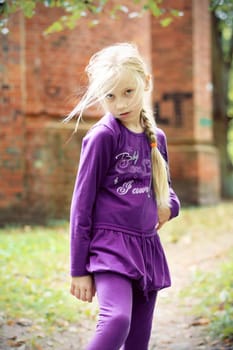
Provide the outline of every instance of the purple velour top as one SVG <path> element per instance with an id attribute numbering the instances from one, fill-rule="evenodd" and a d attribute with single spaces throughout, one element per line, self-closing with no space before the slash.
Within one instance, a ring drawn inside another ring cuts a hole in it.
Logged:
<path id="1" fill-rule="evenodd" d="M 157 232 L 155 228 L 158 220 L 156 203 L 152 187 L 150 148 L 149 142 L 144 132 L 140 133 L 134 133 L 122 125 L 120 121 L 108 113 L 88 131 L 83 140 L 78 173 L 74 189 L 71 207 L 70 225 L 71 235 L 71 276 L 80 276 L 95 272 L 111 271 L 123 274 L 139 282 L 139 286 L 145 291 L 156 290 L 169 286 L 171 282 L 165 255 Z M 166 139 L 164 132 L 156 128 L 158 147 L 166 162 L 168 162 Z M 180 201 L 171 187 L 169 178 L 170 189 L 171 219 L 179 214 Z"/>

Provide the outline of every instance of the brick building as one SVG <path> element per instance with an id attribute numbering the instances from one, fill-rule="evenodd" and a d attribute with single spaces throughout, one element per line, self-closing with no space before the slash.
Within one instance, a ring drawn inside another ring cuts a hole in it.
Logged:
<path id="1" fill-rule="evenodd" d="M 184 204 L 212 204 L 219 200 L 219 169 L 217 152 L 213 144 L 212 119 L 210 15 L 208 9 L 208 0 L 187 1 L 181 0 L 166 0 L 164 5 L 170 5 L 181 10 L 185 14 L 168 27 L 162 28 L 148 12 L 142 18 L 128 19 L 127 14 L 121 14 L 118 20 L 114 21 L 104 14 L 101 15 L 101 24 L 93 29 L 88 26 L 86 19 L 81 19 L 75 30 L 44 36 L 42 31 L 61 13 L 57 10 L 50 10 L 40 7 L 33 19 L 27 20 L 20 14 L 15 15 L 10 21 L 10 32 L 8 36 L 1 35 L 0 56 L 0 197 L 0 223 L 32 220 L 39 223 L 49 218 L 68 218 L 70 200 L 77 169 L 81 138 L 93 122 L 99 117 L 97 111 L 92 113 L 81 126 L 79 132 L 67 143 L 74 127 L 73 123 L 65 124 L 60 122 L 74 105 L 76 94 L 85 83 L 84 68 L 91 54 L 102 47 L 115 42 L 128 41 L 137 43 L 141 51 L 151 66 L 154 78 L 153 106 L 157 112 L 157 123 L 167 134 L 173 185 Z M 131 1 L 123 1 L 131 7 Z"/>

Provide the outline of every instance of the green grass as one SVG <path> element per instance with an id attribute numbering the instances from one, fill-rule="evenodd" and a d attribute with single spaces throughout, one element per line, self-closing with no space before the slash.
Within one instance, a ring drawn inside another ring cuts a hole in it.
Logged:
<path id="1" fill-rule="evenodd" d="M 180 293 L 181 299 L 186 298 L 187 301 L 193 303 L 192 314 L 194 313 L 197 317 L 205 318 L 210 321 L 208 329 L 213 338 L 222 339 L 227 339 L 233 342 L 233 250 L 228 245 L 226 240 L 224 255 L 222 260 L 222 264 L 217 264 L 212 272 L 204 272 L 199 269 L 194 273 L 192 284 Z M 183 217 L 180 224 L 184 226 L 179 228 L 177 233 L 174 227 L 171 227 L 169 241 L 177 241 L 184 235 L 189 235 L 194 240 L 198 240 L 201 250 L 202 242 L 205 241 L 205 248 L 208 248 L 208 241 L 214 240 L 219 235 L 232 236 L 233 232 L 233 202 L 226 202 L 213 207 L 209 207 L 188 209 L 183 211 Z"/>
<path id="2" fill-rule="evenodd" d="M 180 295 L 182 301 L 184 297 L 190 304 L 190 299 L 194 306 L 190 312 L 198 317 L 202 317 L 208 319 L 210 323 L 208 329 L 213 337 L 219 339 L 227 339 L 233 342 L 233 250 L 229 251 L 229 247 L 226 240 L 224 259 L 224 263 L 216 268 L 212 273 L 205 273 L 199 270 L 194 274 L 192 284 L 185 289 Z M 167 224 L 161 231 L 164 243 L 175 243 L 183 237 L 189 237 L 192 242 L 198 241 L 201 248 L 204 241 L 204 247 L 208 249 L 208 242 L 215 239 L 219 235 L 226 233 L 233 236 L 233 202 L 227 202 L 211 207 L 198 207 L 182 209 L 180 218 Z"/>
<path id="3" fill-rule="evenodd" d="M 182 292 L 182 296 L 196 298 L 196 304 L 192 311 L 194 311 L 197 316 L 207 319 L 210 323 L 208 329 L 214 338 L 223 339 L 227 339 L 233 342 L 233 254 L 231 251 L 225 258 L 225 262 L 212 273 L 204 273 L 201 271 L 197 271 L 193 279 L 193 285 Z"/>
<path id="4" fill-rule="evenodd" d="M 161 235 L 164 242 L 175 243 L 180 240 L 183 236 L 188 235 L 195 239 L 204 239 L 203 238 L 211 239 L 215 237 L 223 232 L 228 232 L 233 234 L 233 222 L 232 218 L 233 210 L 233 202 L 228 201 L 214 206 L 196 207 L 182 208 L 180 215 L 178 218 L 167 223 L 161 231 Z"/>
<path id="5" fill-rule="evenodd" d="M 33 324 L 41 326 L 44 332 L 49 332 L 67 327 L 70 323 L 79 321 L 83 318 L 95 318 L 97 309 L 90 304 L 80 302 L 69 294 L 70 281 L 69 272 L 69 230 L 68 223 L 54 223 L 49 227 L 30 226 L 20 227 L 7 227 L 0 230 L 0 309 L 8 320 L 13 320 L 17 318 L 27 318 L 33 320 Z M 233 317 L 232 293 L 233 289 L 233 273 L 232 256 L 227 256 L 226 263 L 212 274 L 207 275 L 200 272 L 195 276 L 195 280 L 190 288 L 186 291 L 187 295 L 196 297 L 200 306 L 196 312 L 211 319 L 211 329 L 218 335 L 229 337 L 233 334 L 231 321 Z M 232 218 L 233 208 L 233 202 L 227 202 L 212 207 L 194 208 L 187 208 L 183 209 L 179 218 L 168 223 L 161 231 L 165 244 L 178 242 L 183 236 L 188 235 L 199 242 L 203 237 L 210 240 L 223 232 L 233 233 L 233 222 Z"/>
<path id="6" fill-rule="evenodd" d="M 71 322 L 76 321 L 83 315 L 92 316 L 92 310 L 86 305 L 81 307 L 81 303 L 71 296 L 69 292 L 70 281 L 69 274 L 69 247 L 68 224 L 61 227 L 56 226 L 52 228 L 38 227 L 33 227 L 15 228 L 11 227 L 0 230 L 0 283 L 1 287 L 0 300 L 0 310 L 4 310 L 4 314 L 8 319 L 23 318 L 28 318 L 33 320 L 38 324 L 42 324 L 47 331 L 52 331 L 54 327 L 63 327 Z"/>

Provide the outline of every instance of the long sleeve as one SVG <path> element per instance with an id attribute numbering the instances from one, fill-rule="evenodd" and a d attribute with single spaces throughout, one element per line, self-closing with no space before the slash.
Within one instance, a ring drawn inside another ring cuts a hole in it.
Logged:
<path id="1" fill-rule="evenodd" d="M 94 208 L 97 194 L 103 180 L 108 170 L 110 164 L 114 138 L 113 138 L 110 130 L 102 125 L 94 128 L 87 134 L 83 140 L 78 173 L 75 184 L 72 198 L 70 216 L 70 236 L 71 268 L 71 276 L 80 276 L 88 274 L 86 269 L 86 265 L 88 262 L 89 246 L 91 237 L 93 208 Z"/>
<path id="2" fill-rule="evenodd" d="M 178 216 L 180 208 L 180 202 L 178 197 L 172 187 L 169 168 L 169 160 L 167 146 L 167 142 L 165 133 L 160 129 L 159 128 L 158 141 L 159 141 L 158 144 L 159 149 L 166 162 L 167 166 L 168 177 L 169 187 L 170 196 L 171 214 L 170 219 L 174 218 L 174 217 Z"/>

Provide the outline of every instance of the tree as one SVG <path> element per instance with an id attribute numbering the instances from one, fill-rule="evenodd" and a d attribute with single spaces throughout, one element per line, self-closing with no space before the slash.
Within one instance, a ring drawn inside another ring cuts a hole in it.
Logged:
<path id="1" fill-rule="evenodd" d="M 216 144 L 219 151 L 221 168 L 222 190 L 222 195 L 225 197 L 233 197 L 233 135 L 232 137 L 233 129 L 233 4 L 232 0 L 211 0 L 212 20 L 212 51 L 213 83 L 214 89 L 213 94 L 214 136 Z"/>
<path id="2" fill-rule="evenodd" d="M 104 11 L 108 11 L 109 15 L 114 18 L 117 17 L 117 12 L 123 12 L 128 14 L 129 18 L 132 18 L 142 16 L 145 11 L 150 11 L 155 16 L 160 18 L 160 22 L 162 26 L 167 26 L 172 22 L 174 18 L 183 14 L 179 11 L 173 8 L 167 8 L 163 7 L 163 0 L 132 0 L 133 4 L 137 5 L 138 11 L 131 12 L 128 7 L 123 4 L 112 5 L 110 0 L 29 0 L 0 0 L 0 14 L 2 18 L 0 20 L 0 28 L 4 34 L 8 32 L 7 23 L 10 15 L 21 10 L 27 18 L 31 18 L 35 13 L 37 4 L 41 4 L 48 8 L 60 8 L 64 10 L 64 14 L 46 30 L 46 34 L 53 32 L 62 30 L 66 28 L 73 29 L 77 24 L 78 20 L 82 17 L 88 17 L 90 14 L 96 17 L 90 21 L 90 27 L 99 24 L 98 15 Z"/>

